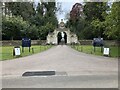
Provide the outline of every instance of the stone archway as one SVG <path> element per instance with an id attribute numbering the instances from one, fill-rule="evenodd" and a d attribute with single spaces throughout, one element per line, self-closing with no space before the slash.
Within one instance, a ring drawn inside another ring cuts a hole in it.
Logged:
<path id="1" fill-rule="evenodd" d="M 59 24 L 59 28 L 56 28 L 53 33 L 49 33 L 47 37 L 47 44 L 51 44 L 50 43 L 57 45 L 61 43 L 61 44 L 70 44 L 74 42 L 74 43 L 78 43 L 78 40 L 77 35 L 71 32 L 70 32 L 69 28 L 65 28 L 64 22 L 62 22 Z M 61 33 L 64 33 L 64 39 L 61 34 Z M 72 38 L 71 39 L 71 37 L 72 37 Z M 62 43 L 61 42 L 62 40 Z"/>

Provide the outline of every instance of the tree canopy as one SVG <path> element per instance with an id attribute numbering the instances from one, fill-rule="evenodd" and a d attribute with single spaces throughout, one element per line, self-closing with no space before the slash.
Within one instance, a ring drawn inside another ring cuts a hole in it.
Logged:
<path id="1" fill-rule="evenodd" d="M 109 38 L 116 39 L 120 40 L 120 2 L 114 2 L 112 5 L 111 12 L 109 12 L 108 17 L 107 15 L 105 23 L 106 27 L 106 31 L 104 32 L 108 37 Z"/>
<path id="2" fill-rule="evenodd" d="M 3 15 L 3 23 L 2 32 L 3 39 L 22 39 L 22 37 L 28 37 L 32 39 L 43 39 L 45 40 L 48 33 L 53 31 L 58 25 L 58 21 L 56 16 L 55 13 L 56 11 L 55 2 L 41 2 L 41 5 L 39 2 L 37 7 L 35 10 L 34 3 L 32 2 L 5 2 L 5 15 Z"/>
<path id="3" fill-rule="evenodd" d="M 105 39 L 119 39 L 120 37 L 120 23 L 119 25 L 120 17 L 120 2 L 113 2 L 113 4 L 109 5 L 108 6 L 108 2 L 85 2 L 84 5 L 76 3 L 73 7 L 71 11 L 70 12 L 70 18 L 68 18 L 68 20 L 66 24 L 67 24 L 67 28 L 68 27 L 74 32 L 78 35 L 79 39 L 92 39 L 96 37 L 101 37 Z M 76 5 L 80 5 L 79 7 Z"/>

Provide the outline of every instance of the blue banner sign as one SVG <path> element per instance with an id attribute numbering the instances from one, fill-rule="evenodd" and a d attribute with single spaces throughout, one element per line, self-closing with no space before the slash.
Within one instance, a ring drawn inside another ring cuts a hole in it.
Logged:
<path id="1" fill-rule="evenodd" d="M 93 40 L 93 44 L 94 48 L 95 46 L 102 47 L 104 45 L 103 40 L 103 38 L 94 38 Z"/>
<path id="2" fill-rule="evenodd" d="M 27 38 L 22 38 L 22 47 L 31 47 L 31 39 Z"/>

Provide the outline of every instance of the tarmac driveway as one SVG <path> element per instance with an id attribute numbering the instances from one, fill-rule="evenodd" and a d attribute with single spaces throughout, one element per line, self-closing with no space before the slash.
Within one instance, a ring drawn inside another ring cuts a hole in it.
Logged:
<path id="1" fill-rule="evenodd" d="M 26 87 L 24 88 L 30 87 L 28 88 L 37 87 L 62 87 L 60 88 L 69 87 L 79 87 L 86 88 L 84 87 L 93 88 L 101 88 L 105 87 L 112 88 L 117 88 L 118 86 L 118 62 L 117 58 L 112 58 L 100 56 L 91 55 L 79 52 L 73 49 L 68 46 L 64 45 L 63 46 L 59 45 L 57 46 L 55 46 L 44 52 L 29 56 L 21 58 L 13 59 L 15 60 L 2 61 L 2 71 L 3 69 L 2 76 L 3 86 L 4 88 L 9 87 L 18 87 L 16 88 L 22 87 Z M 23 78 L 22 75 L 24 72 L 29 71 L 50 71 L 50 70 L 58 72 L 56 76 L 48 77 L 33 77 Z M 33 82 L 28 82 L 31 81 L 31 78 Z"/>

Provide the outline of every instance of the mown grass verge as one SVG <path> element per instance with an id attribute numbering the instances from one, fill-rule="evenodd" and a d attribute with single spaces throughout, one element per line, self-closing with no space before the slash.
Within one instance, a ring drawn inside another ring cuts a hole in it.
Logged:
<path id="1" fill-rule="evenodd" d="M 29 53 L 29 48 L 27 47 L 24 48 L 24 52 L 22 52 L 22 47 L 20 47 L 21 53 L 21 55 L 16 57 L 17 56 L 13 56 L 13 52 L 14 46 L 4 46 L 0 47 L 1 51 L 0 52 L 0 57 L 1 55 L 0 61 L 8 60 L 17 58 L 27 56 L 34 54 L 39 53 L 48 49 L 52 47 L 51 45 L 44 45 L 46 46 L 38 45 L 33 45 L 35 46 L 31 46 L 31 49 Z"/>
<path id="2" fill-rule="evenodd" d="M 101 47 L 96 47 L 95 51 L 94 52 L 94 47 L 91 45 L 72 45 L 71 47 L 78 51 L 89 54 L 91 54 L 103 56 L 103 50 L 101 53 Z M 110 48 L 110 52 L 109 57 L 116 57 L 114 58 L 120 57 L 119 52 L 118 54 L 119 48 L 116 46 L 110 46 L 112 47 L 108 47 Z"/>

